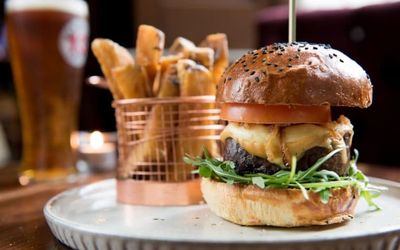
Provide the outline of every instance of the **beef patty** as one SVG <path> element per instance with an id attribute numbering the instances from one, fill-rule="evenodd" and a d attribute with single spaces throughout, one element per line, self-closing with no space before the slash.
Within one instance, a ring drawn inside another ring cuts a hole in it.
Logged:
<path id="1" fill-rule="evenodd" d="M 225 160 L 233 161 L 235 164 L 235 171 L 239 174 L 244 175 L 242 174 L 258 173 L 273 174 L 279 171 L 281 167 L 272 163 L 267 160 L 249 153 L 243 148 L 232 138 L 227 138 L 225 141 L 223 156 Z M 329 149 L 321 147 L 313 147 L 305 152 L 302 158 L 298 159 L 297 168 L 299 170 L 305 170 L 314 164 L 317 160 L 326 155 L 330 152 Z M 338 153 L 333 156 L 327 161 L 321 165 L 319 169 L 324 169 L 333 171 L 342 176 L 346 174 L 348 169 L 349 153 L 349 149 L 347 149 L 346 153 L 347 159 L 345 163 L 341 158 L 341 154 Z M 345 140 L 348 147 L 348 140 Z"/>

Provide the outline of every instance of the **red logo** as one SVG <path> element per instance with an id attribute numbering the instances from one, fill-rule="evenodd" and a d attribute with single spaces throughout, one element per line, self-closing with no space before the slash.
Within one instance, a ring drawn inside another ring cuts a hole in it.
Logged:
<path id="1" fill-rule="evenodd" d="M 81 17 L 77 17 L 69 21 L 63 28 L 60 34 L 59 45 L 60 51 L 62 55 L 66 62 L 75 67 L 79 67 L 83 66 L 86 61 L 88 45 L 88 35 L 89 29 L 87 20 Z"/>

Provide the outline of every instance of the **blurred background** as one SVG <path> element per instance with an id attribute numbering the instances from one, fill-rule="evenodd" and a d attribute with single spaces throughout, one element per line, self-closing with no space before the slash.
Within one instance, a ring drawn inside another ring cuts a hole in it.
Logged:
<path id="1" fill-rule="evenodd" d="M 320 43 L 328 43 L 333 47 L 344 52 L 359 63 L 370 74 L 374 87 L 374 96 L 373 105 L 368 109 L 334 109 L 335 114 L 343 113 L 349 117 L 355 127 L 354 147 L 360 150 L 362 162 L 400 167 L 400 160 L 397 156 L 399 149 L 400 134 L 398 130 L 400 118 L 400 50 L 396 47 L 400 42 L 400 1 L 376 0 L 298 0 L 297 40 Z M 87 0 L 90 10 L 91 39 L 98 37 L 109 38 L 126 47 L 134 47 L 137 26 L 142 23 L 156 26 L 166 34 L 166 45 L 169 46 L 175 37 L 182 36 L 198 43 L 209 33 L 223 32 L 228 35 L 230 48 L 249 49 L 263 46 L 269 43 L 287 41 L 287 1 L 276 0 L 125 0 L 113 1 Z M 21 136 L 17 103 L 7 51 L 6 33 L 4 29 L 4 0 L 0 0 L 0 166 L 12 162 L 17 162 L 21 156 Z M 111 106 L 112 98 L 108 91 L 84 83 L 82 79 L 82 98 L 80 111 L 79 130 L 88 131 L 98 130 L 103 131 L 115 131 L 114 111 Z M 101 75 L 100 67 L 90 52 L 86 66 L 85 76 Z"/>

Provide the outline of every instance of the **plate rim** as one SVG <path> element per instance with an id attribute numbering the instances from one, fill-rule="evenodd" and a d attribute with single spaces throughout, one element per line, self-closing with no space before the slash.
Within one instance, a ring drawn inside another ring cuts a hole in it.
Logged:
<path id="1" fill-rule="evenodd" d="M 162 243 L 175 244 L 191 244 L 212 245 L 218 244 L 219 245 L 256 246 L 254 245 L 274 246 L 291 245 L 308 243 L 309 244 L 328 243 L 334 241 L 352 241 L 360 239 L 375 237 L 381 237 L 392 234 L 400 234 L 400 225 L 397 227 L 393 226 L 387 229 L 382 230 L 376 233 L 343 237 L 335 237 L 320 239 L 318 237 L 310 238 L 280 241 L 249 241 L 243 240 L 239 241 L 219 240 L 213 240 L 171 239 L 150 238 L 140 237 L 131 237 L 124 235 L 120 235 L 112 233 L 108 233 L 100 232 L 86 228 L 82 228 L 82 224 L 62 218 L 53 214 L 50 209 L 53 203 L 59 199 L 69 195 L 71 193 L 77 192 L 83 188 L 90 186 L 107 184 L 112 185 L 116 185 L 116 179 L 114 178 L 107 179 L 69 189 L 54 196 L 46 202 L 43 211 L 47 223 L 50 224 L 49 221 L 54 224 L 62 224 L 62 226 L 67 228 L 72 231 L 94 236 L 98 236 L 110 238 L 117 238 L 124 241 L 151 242 L 162 244 Z M 389 187 L 394 187 L 400 189 L 400 182 L 397 182 L 385 179 L 373 177 L 368 177 L 371 183 L 384 185 Z M 290 228 L 280 228 L 278 229 L 291 230 Z M 261 225 L 260 228 L 264 228 Z"/>

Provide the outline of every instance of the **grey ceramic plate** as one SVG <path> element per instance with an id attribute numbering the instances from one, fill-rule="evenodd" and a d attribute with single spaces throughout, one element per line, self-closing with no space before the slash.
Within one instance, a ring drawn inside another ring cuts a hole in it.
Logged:
<path id="1" fill-rule="evenodd" d="M 208 210 L 206 205 L 201 205 L 181 207 L 156 207 L 123 205 L 116 203 L 115 180 L 107 180 L 67 191 L 52 198 L 45 206 L 44 213 L 47 221 L 55 237 L 65 244 L 73 248 L 84 249 L 195 249 L 330 249 L 398 249 L 400 242 L 400 184 L 379 179 L 370 178 L 374 184 L 383 185 L 390 188 L 376 201 L 383 207 L 383 211 L 369 212 L 363 200 L 358 205 L 355 218 L 350 222 L 340 225 L 289 229 L 265 227 L 244 227 L 233 224 L 217 217 Z"/>

